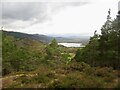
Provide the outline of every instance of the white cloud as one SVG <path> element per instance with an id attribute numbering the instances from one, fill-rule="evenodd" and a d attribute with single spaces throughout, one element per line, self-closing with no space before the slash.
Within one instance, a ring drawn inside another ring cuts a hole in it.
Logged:
<path id="1" fill-rule="evenodd" d="M 58 13 L 54 15 L 52 15 L 52 20 L 50 21 L 45 22 L 41 24 L 41 23 L 35 25 L 28 28 L 24 29 L 25 32 L 30 33 L 35 33 L 52 34 L 57 34 L 70 33 L 74 33 L 79 34 L 77 33 L 83 34 L 87 34 L 91 35 L 93 34 L 95 30 L 99 30 L 98 31 L 100 34 L 100 29 L 102 25 L 103 25 L 106 20 L 107 14 L 108 9 L 111 8 L 112 10 L 112 17 L 116 17 L 115 16 L 117 12 L 117 10 L 116 1 L 115 3 L 111 2 L 103 3 L 105 2 L 100 3 L 96 2 L 82 6 L 74 7 L 71 6 L 62 10 Z"/>
<path id="2" fill-rule="evenodd" d="M 117 8 L 118 2 L 119 1 L 111 0 L 89 0 L 91 3 L 84 5 L 83 6 L 79 5 L 76 7 L 71 6 L 64 8 L 63 7 L 60 11 L 58 6 L 54 3 L 53 3 L 47 7 L 49 7 L 46 12 L 50 18 L 48 18 L 48 20 L 42 23 L 37 23 L 23 29 L 24 28 L 20 28 L 14 31 L 20 31 L 28 33 L 32 33 L 47 34 L 57 34 L 74 33 L 78 34 L 78 33 L 86 35 L 93 35 L 93 34 L 96 29 L 100 33 L 101 26 L 103 25 L 106 20 L 107 15 L 107 11 L 111 8 L 111 14 L 112 18 L 114 18 L 116 17 L 118 6 Z M 22 24 L 26 24 L 27 26 L 27 22 L 17 22 L 16 25 L 18 24 L 22 26 Z M 36 18 L 34 18 L 33 21 L 36 21 Z M 62 3 L 64 4 L 63 6 L 66 4 Z"/>

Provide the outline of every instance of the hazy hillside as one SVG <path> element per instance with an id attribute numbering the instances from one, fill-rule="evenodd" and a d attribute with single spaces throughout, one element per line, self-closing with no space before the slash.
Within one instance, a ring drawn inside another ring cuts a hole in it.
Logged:
<path id="1" fill-rule="evenodd" d="M 33 34 L 29 34 L 18 32 L 6 31 L 2 31 L 8 35 L 15 36 L 13 37 L 20 38 L 28 38 L 40 41 L 47 43 L 51 41 L 52 37 L 50 37 L 43 35 Z"/>
<path id="2" fill-rule="evenodd" d="M 59 37 L 61 36 L 57 37 L 56 35 L 54 36 L 48 36 L 50 35 L 46 36 L 48 35 L 34 34 L 29 34 L 18 32 L 6 31 L 2 31 L 5 33 L 9 35 L 11 35 L 18 38 L 30 38 L 36 40 L 41 41 L 45 43 L 49 43 L 53 38 L 57 38 L 55 39 L 59 42 L 79 42 L 85 44 L 89 42 L 89 36 L 85 37 L 81 36 L 77 37 L 72 36 L 66 37 L 68 36 L 63 36 Z"/>

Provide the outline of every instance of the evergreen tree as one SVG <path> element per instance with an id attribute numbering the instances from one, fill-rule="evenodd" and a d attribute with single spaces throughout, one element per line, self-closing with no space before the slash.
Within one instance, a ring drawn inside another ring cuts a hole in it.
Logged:
<path id="1" fill-rule="evenodd" d="M 53 39 L 50 44 L 46 47 L 46 55 L 47 53 L 46 59 L 51 59 L 49 60 L 58 59 L 60 54 L 60 50 L 58 46 L 58 44 L 56 40 L 57 39 Z"/>
<path id="2" fill-rule="evenodd" d="M 102 25 L 101 31 L 101 35 L 96 34 L 96 30 L 94 33 L 94 36 L 90 38 L 90 40 L 88 44 L 82 49 L 77 51 L 76 55 L 75 57 L 76 61 L 83 61 L 90 64 L 94 66 L 98 65 L 101 66 L 107 66 L 115 68 L 113 69 L 117 69 L 120 67 L 118 67 L 120 63 L 119 45 L 120 35 L 119 31 L 120 29 L 120 23 L 118 22 L 118 18 L 112 21 L 110 15 L 110 9 L 108 12 L 107 20 L 103 26 Z"/>
<path id="3" fill-rule="evenodd" d="M 55 38 L 51 41 L 50 46 L 54 48 L 58 47 L 58 44 Z"/>

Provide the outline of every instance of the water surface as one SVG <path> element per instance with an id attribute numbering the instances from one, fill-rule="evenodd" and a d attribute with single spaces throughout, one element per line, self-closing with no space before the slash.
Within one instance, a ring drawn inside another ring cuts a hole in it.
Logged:
<path id="1" fill-rule="evenodd" d="M 81 44 L 83 43 L 58 43 L 58 45 L 62 45 L 66 47 L 85 47 Z"/>

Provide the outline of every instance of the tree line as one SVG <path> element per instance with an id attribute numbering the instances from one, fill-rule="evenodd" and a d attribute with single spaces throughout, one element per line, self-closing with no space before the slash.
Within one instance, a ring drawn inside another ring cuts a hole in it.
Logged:
<path id="1" fill-rule="evenodd" d="M 76 53 L 75 60 L 78 62 L 84 61 L 84 62 L 88 63 L 93 66 L 104 66 L 113 67 L 115 69 L 120 69 L 120 41 L 119 42 L 120 38 L 120 28 L 119 17 L 118 17 L 113 20 L 111 20 L 110 13 L 110 11 L 108 11 L 107 21 L 104 24 L 101 29 L 101 34 L 97 34 L 95 30 L 94 35 L 94 36 L 90 38 L 90 40 L 88 44 L 82 49 L 78 49 Z"/>

